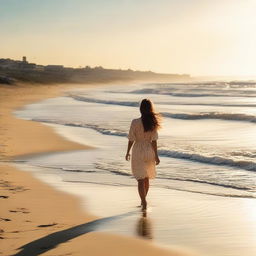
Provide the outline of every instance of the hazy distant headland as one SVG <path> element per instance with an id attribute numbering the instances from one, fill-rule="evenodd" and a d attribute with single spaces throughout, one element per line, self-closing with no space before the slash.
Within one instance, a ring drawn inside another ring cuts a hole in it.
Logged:
<path id="1" fill-rule="evenodd" d="M 163 74 L 150 71 L 135 71 L 130 69 L 126 70 L 116 69 L 106 69 L 100 66 L 92 68 L 93 67 L 88 66 L 77 68 L 64 67 L 63 65 L 38 65 L 27 61 L 25 56 L 22 60 L 0 59 L 0 83 L 14 84 L 16 82 L 47 83 L 84 83 L 122 81 L 130 81 L 134 80 L 149 81 L 157 81 L 162 82 L 167 81 L 171 82 L 182 81 L 190 81 L 190 75 L 186 74 Z"/>

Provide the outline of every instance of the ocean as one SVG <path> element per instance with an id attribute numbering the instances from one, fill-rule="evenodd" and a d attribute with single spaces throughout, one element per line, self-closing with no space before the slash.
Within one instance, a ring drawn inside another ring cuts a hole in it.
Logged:
<path id="1" fill-rule="evenodd" d="M 159 137 L 158 144 L 161 163 L 157 168 L 157 177 L 153 182 L 153 188 L 166 196 L 167 191 L 174 191 L 187 192 L 207 198 L 232 199 L 247 199 L 255 204 L 256 188 L 256 82 L 201 82 L 199 83 L 158 83 L 94 86 L 90 88 L 81 88 L 66 92 L 64 96 L 45 100 L 37 103 L 28 105 L 14 113 L 17 117 L 43 123 L 52 127 L 60 134 L 73 141 L 92 146 L 87 150 L 54 153 L 28 157 L 15 161 L 19 165 L 25 167 L 47 182 L 63 190 L 82 197 L 91 193 L 89 188 L 101 187 L 107 192 L 109 188 L 119 191 L 132 188 L 136 194 L 136 181 L 131 177 L 130 163 L 125 161 L 125 156 L 127 144 L 127 133 L 132 119 L 140 117 L 138 105 L 143 98 L 150 98 L 154 103 L 156 111 L 162 114 L 162 127 L 159 131 Z M 118 203 L 111 199 L 103 211 L 101 206 L 91 200 L 86 201 L 91 205 L 92 212 L 100 216 L 108 216 L 119 213 Z M 168 246 L 167 234 L 163 232 L 155 239 Z M 188 242 L 177 240 L 176 245 L 196 245 L 187 238 Z M 128 198 L 123 200 L 131 200 L 135 204 L 139 202 L 137 195 L 133 193 L 134 199 Z M 126 234 L 133 233 L 116 228 L 115 232 Z M 113 231 L 113 225 L 106 231 Z M 228 252 L 224 255 L 236 255 Z M 99 194 L 104 198 L 102 190 Z M 154 204 L 150 208 L 153 212 Z M 203 247 L 195 246 L 196 249 Z M 217 253 L 211 255 L 222 255 Z"/>

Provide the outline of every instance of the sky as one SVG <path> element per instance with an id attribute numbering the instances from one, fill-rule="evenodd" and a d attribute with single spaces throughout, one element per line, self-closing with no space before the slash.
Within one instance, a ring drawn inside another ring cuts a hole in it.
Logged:
<path id="1" fill-rule="evenodd" d="M 0 0 L 0 58 L 20 59 L 26 55 L 29 62 L 46 65 L 51 64 L 61 64 L 69 67 L 100 66 L 107 68 L 146 70 L 164 73 L 184 73 L 196 76 L 256 76 L 256 0 Z"/>

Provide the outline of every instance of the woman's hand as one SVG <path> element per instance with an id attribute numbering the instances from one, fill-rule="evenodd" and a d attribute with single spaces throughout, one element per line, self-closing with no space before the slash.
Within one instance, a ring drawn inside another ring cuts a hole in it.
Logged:
<path id="1" fill-rule="evenodd" d="M 130 159 L 130 153 L 129 153 L 132 146 L 134 142 L 135 141 L 129 141 L 131 140 L 128 141 L 127 152 L 125 158 L 128 162 Z"/>
<path id="2" fill-rule="evenodd" d="M 130 159 L 130 154 L 128 152 L 125 157 L 126 161 L 129 161 Z"/>
<path id="3" fill-rule="evenodd" d="M 155 160 L 157 166 L 160 162 L 160 160 L 158 156 L 157 157 L 156 155 Z"/>

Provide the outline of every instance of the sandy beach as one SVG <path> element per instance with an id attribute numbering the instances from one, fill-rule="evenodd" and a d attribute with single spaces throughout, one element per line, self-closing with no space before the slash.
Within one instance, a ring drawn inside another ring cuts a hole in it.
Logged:
<path id="1" fill-rule="evenodd" d="M 256 76 L 255 67 L 256 51 L 255 16 L 256 0 L 242 1 L 107 1 L 61 0 L 27 1 L 1 1 L 0 16 L 1 29 L 0 82 L 0 256 L 250 256 L 256 256 Z"/>
<path id="2" fill-rule="evenodd" d="M 177 249 L 167 250 L 156 247 L 151 243 L 145 240 L 97 232 L 93 232 L 94 226 L 101 220 L 82 209 L 79 200 L 74 196 L 58 191 L 34 178 L 30 173 L 21 171 L 8 164 L 8 161 L 20 156 L 43 153 L 86 149 L 86 146 L 69 141 L 59 136 L 49 127 L 36 122 L 18 119 L 11 115 L 13 111 L 27 104 L 59 95 L 71 86 L 53 85 L 20 85 L 18 86 L 0 86 L 0 148 L 1 192 L 0 197 L 1 203 L 0 254 L 4 256 L 11 255 L 27 256 L 40 255 L 112 255 L 189 255 Z"/>

